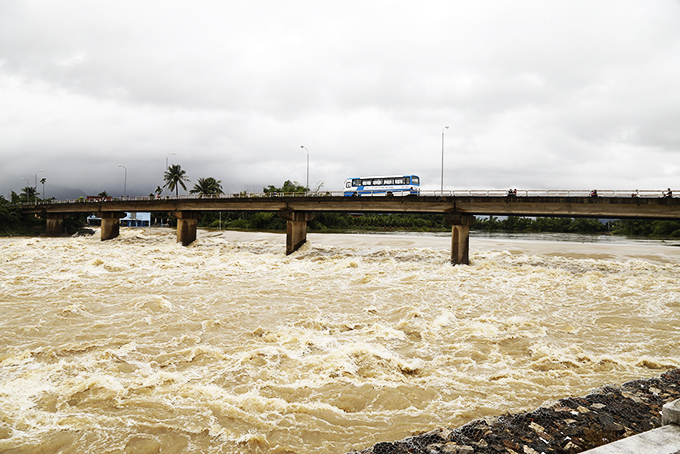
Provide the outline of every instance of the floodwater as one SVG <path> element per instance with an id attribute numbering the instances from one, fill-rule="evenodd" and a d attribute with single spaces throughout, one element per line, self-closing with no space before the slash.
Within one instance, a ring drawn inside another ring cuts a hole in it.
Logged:
<path id="1" fill-rule="evenodd" d="M 449 266 L 449 237 L 407 235 L 308 235 L 309 243 L 292 256 L 286 256 L 284 235 L 203 231 L 189 248 L 177 244 L 171 229 L 122 229 L 119 238 L 102 243 L 98 236 L 71 238 L 0 238 L 0 452 L 33 453 L 342 453 L 444 426 L 455 427 L 480 417 L 533 409 L 550 400 L 587 393 L 591 388 L 653 376 L 680 366 L 680 248 L 665 244 L 522 241 L 516 238 L 471 238 L 471 266 Z"/>

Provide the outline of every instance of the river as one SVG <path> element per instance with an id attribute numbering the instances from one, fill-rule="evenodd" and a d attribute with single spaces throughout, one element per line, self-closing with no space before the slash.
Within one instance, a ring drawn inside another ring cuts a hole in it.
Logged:
<path id="1" fill-rule="evenodd" d="M 655 375 L 680 366 L 680 248 L 672 243 L 551 238 L 472 236 L 470 266 L 449 266 L 450 237 L 432 235 L 308 235 L 309 242 L 292 256 L 285 256 L 285 237 L 279 234 L 199 231 L 198 240 L 187 248 L 177 244 L 172 229 L 121 229 L 120 237 L 103 243 L 98 236 L 67 238 L 2 238 L 0 247 L 0 452 L 33 453 L 342 453 L 444 426 L 455 427 L 484 416 L 535 409 L 546 401 L 583 394 L 596 387 Z"/>

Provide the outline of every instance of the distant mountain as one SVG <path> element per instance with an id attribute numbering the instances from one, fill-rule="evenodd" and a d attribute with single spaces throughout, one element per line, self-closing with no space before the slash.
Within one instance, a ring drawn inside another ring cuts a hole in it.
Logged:
<path id="1" fill-rule="evenodd" d="M 88 195 L 97 195 L 95 194 L 89 194 L 80 189 L 69 188 L 56 186 L 52 186 L 46 185 L 45 188 L 46 196 L 50 198 L 54 198 L 58 200 L 72 199 L 76 199 L 80 197 L 85 197 Z M 40 184 L 37 191 L 42 193 L 42 187 Z M 40 196 L 41 198 L 45 196 L 41 193 Z"/>
<path id="2" fill-rule="evenodd" d="M 65 199 L 75 199 L 82 196 L 93 195 L 97 194 L 88 194 L 81 189 L 64 187 L 51 184 L 50 178 L 44 186 L 38 180 L 37 189 L 40 198 L 45 198 L 45 194 L 43 194 L 43 187 L 47 198 L 55 198 L 60 200 Z M 35 181 L 34 178 L 29 177 L 29 181 L 16 175 L 0 169 L 0 194 L 4 196 L 8 201 L 11 197 L 11 190 L 18 194 L 22 193 L 23 188 L 30 185 L 32 187 Z"/>

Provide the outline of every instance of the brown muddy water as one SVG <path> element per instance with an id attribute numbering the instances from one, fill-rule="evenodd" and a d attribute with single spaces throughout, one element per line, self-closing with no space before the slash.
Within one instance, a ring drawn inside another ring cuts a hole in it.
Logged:
<path id="1" fill-rule="evenodd" d="M 471 266 L 449 266 L 449 238 L 363 235 L 309 235 L 310 242 L 295 254 L 286 257 L 284 235 L 205 232 L 188 248 L 177 244 L 171 229 L 121 229 L 121 237 L 103 243 L 98 236 L 73 238 L 0 238 L 0 452 L 35 453 L 342 453 L 442 426 L 454 427 L 484 416 L 534 409 L 549 400 L 586 393 L 594 387 L 657 375 L 664 370 L 680 367 L 680 248 L 665 245 L 568 243 L 472 238 Z"/>

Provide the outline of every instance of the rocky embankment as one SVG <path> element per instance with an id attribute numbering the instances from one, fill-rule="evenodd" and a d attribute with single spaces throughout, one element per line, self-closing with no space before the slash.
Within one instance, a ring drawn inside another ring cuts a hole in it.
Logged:
<path id="1" fill-rule="evenodd" d="M 620 385 L 603 386 L 584 397 L 571 397 L 552 402 L 534 411 L 476 420 L 456 429 L 440 428 L 433 431 L 394 442 L 381 442 L 359 453 L 364 454 L 375 454 L 502 453 L 507 454 L 578 453 L 659 427 L 661 423 L 661 409 L 664 404 L 680 398 L 680 368 L 650 379 L 633 381 Z"/>

